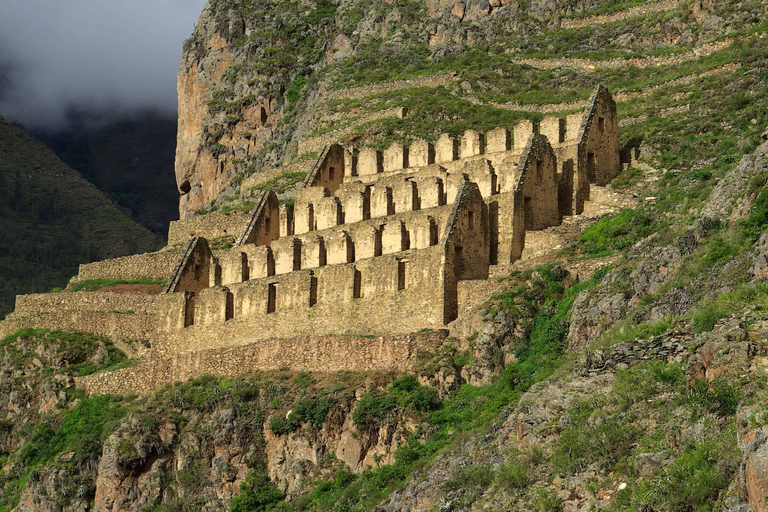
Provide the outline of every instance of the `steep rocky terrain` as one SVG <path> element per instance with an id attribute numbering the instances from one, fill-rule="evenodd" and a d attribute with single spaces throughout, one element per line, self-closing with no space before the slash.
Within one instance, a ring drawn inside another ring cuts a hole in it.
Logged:
<path id="1" fill-rule="evenodd" d="M 11 124 L 0 118 L 0 242 L 0 318 L 11 311 L 17 294 L 48 291 L 52 288 L 65 286 L 70 277 L 76 273 L 78 264 L 96 260 L 152 250 L 158 247 L 160 239 L 132 220 L 106 196 L 75 171 L 63 164 L 52 151 L 21 127 Z"/>
<path id="2" fill-rule="evenodd" d="M 372 4 L 368 2 L 252 2 L 244 0 L 214 0 L 208 4 L 191 39 L 187 40 L 179 80 L 179 133 L 175 167 L 182 218 L 206 207 L 231 207 L 244 177 L 265 172 L 274 166 L 311 160 L 326 142 L 348 141 L 383 148 L 393 140 L 434 139 L 440 132 L 460 133 L 469 127 L 483 132 L 498 126 L 511 126 L 522 118 L 540 119 L 544 112 L 562 115 L 579 108 L 598 82 L 619 93 L 619 115 L 625 118 L 622 142 L 656 148 L 666 167 L 703 167 L 743 149 L 744 140 L 754 147 L 759 127 L 764 125 L 764 86 L 760 78 L 766 59 L 761 39 L 764 29 L 765 2 L 662 1 L 644 9 L 645 2 L 589 1 L 397 1 Z M 681 134 L 676 141 L 669 140 L 670 133 Z"/>

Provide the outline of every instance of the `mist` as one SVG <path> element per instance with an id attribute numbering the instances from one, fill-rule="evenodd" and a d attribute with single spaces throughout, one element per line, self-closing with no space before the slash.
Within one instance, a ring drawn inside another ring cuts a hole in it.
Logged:
<path id="1" fill-rule="evenodd" d="M 30 129 L 51 130 L 66 126 L 74 111 L 89 114 L 95 118 L 127 116 L 137 112 L 151 110 L 170 115 L 176 112 L 176 77 L 181 59 L 183 42 L 192 32 L 207 0 L 133 0 L 129 2 L 112 0 L 3 0 L 0 4 L 0 115 Z"/>

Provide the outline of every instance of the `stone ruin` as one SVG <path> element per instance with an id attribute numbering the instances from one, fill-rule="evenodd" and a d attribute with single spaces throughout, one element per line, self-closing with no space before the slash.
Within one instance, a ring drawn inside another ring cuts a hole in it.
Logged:
<path id="1" fill-rule="evenodd" d="M 445 133 L 434 142 L 419 139 L 406 146 L 398 141 L 383 152 L 334 144 L 322 150 L 292 205 L 281 204 L 273 192 L 261 192 L 250 215 L 239 218 L 242 226 L 232 247 L 212 249 L 208 239 L 218 235 L 215 222 L 183 221 L 175 229 L 192 237 L 177 250 L 175 267 L 155 265 L 168 281 L 164 294 L 144 297 L 116 297 L 111 305 L 106 293 L 45 294 L 17 298 L 17 309 L 0 327 L 0 335 L 30 325 L 90 331 L 121 338 L 144 340 L 154 358 L 178 357 L 202 351 L 221 350 L 243 345 L 264 352 L 266 340 L 334 336 L 333 357 L 349 363 L 347 369 L 388 369 L 406 363 L 418 343 L 391 344 L 407 348 L 407 354 L 386 354 L 387 347 L 378 347 L 375 355 L 360 354 L 360 343 L 354 344 L 354 355 L 338 343 L 338 336 L 409 336 L 420 331 L 443 331 L 467 306 L 459 289 L 462 282 L 487 279 L 492 267 L 509 265 L 521 257 L 527 233 L 558 225 L 563 217 L 582 213 L 592 185 L 606 186 L 621 172 L 616 105 L 607 89 L 601 86 L 594 91 L 584 112 L 561 119 L 549 116 L 538 123 L 524 120 L 512 129 L 497 128 L 484 135 L 469 129 L 459 140 Z M 290 352 L 295 344 L 269 344 L 270 350 Z M 80 273 L 93 276 L 92 266 L 84 265 Z M 233 235 L 231 220 L 223 232 Z M 359 357 L 381 360 L 361 363 Z"/>

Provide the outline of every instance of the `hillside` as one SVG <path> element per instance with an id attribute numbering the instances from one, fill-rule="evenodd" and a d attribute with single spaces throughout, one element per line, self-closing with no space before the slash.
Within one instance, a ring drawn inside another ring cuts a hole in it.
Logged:
<path id="1" fill-rule="evenodd" d="M 168 224 L 179 217 L 175 203 L 177 194 L 173 176 L 173 168 L 176 133 L 176 119 L 152 111 L 121 119 L 105 122 L 84 114 L 71 116 L 69 125 L 64 128 L 34 134 L 52 149 L 63 162 L 81 174 L 128 212 L 132 218 L 151 231 L 163 237 L 167 236 Z"/>
<path id="2" fill-rule="evenodd" d="M 22 128 L 0 119 L 0 233 L 0 317 L 12 311 L 16 294 L 47 291 L 55 287 L 64 287 L 80 263 L 153 250 L 159 246 L 158 238 L 125 215 L 114 203 L 76 172 L 62 163 L 53 152 Z"/>
<path id="3" fill-rule="evenodd" d="M 482 132 L 527 118 L 536 120 L 549 113 L 562 117 L 579 109 L 596 85 L 603 84 L 617 95 L 622 144 L 644 147 L 646 156 L 669 168 L 717 170 L 754 148 L 765 123 L 765 2 L 754 0 L 727 3 L 706 1 L 618 2 L 432 2 L 252 3 L 248 1 L 214 0 L 208 4 L 191 39 L 187 41 L 179 79 L 179 130 L 175 173 L 182 195 L 180 205 L 182 218 L 214 202 L 216 207 L 233 206 L 244 178 L 290 162 L 299 172 L 327 143 L 349 141 L 382 149 L 395 140 L 434 139 L 443 131 L 458 135 L 469 127 Z"/>

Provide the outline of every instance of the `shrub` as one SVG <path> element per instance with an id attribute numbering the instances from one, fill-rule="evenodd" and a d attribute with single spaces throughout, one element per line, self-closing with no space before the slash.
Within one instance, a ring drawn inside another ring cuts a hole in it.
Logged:
<path id="1" fill-rule="evenodd" d="M 370 426 L 382 422 L 389 422 L 393 420 L 393 417 L 398 405 L 397 400 L 393 395 L 372 392 L 365 395 L 358 404 L 353 413 L 353 420 L 358 427 L 363 427 Z"/>
<path id="2" fill-rule="evenodd" d="M 561 512 L 563 509 L 561 501 L 553 491 L 546 489 L 539 489 L 536 497 L 533 502 L 538 512 Z"/>
<path id="3" fill-rule="evenodd" d="M 768 225 L 768 190 L 763 189 L 751 206 L 749 216 L 740 224 L 745 235 L 751 242 L 755 242 L 765 230 Z"/>
<path id="4" fill-rule="evenodd" d="M 711 382 L 704 380 L 695 380 L 686 397 L 688 402 L 705 408 L 708 412 L 723 417 L 735 415 L 739 402 L 739 396 L 734 387 L 729 384 L 723 379 L 718 379 Z"/>
<path id="5" fill-rule="evenodd" d="M 723 309 L 716 305 L 710 305 L 696 310 L 693 317 L 693 324 L 694 332 L 698 333 L 703 332 L 708 332 L 713 330 L 715 325 L 718 320 L 726 316 L 727 312 Z"/>
<path id="6" fill-rule="evenodd" d="M 270 510 L 283 499 L 283 495 L 271 482 L 265 468 L 261 467 L 257 467 L 250 470 L 245 481 L 240 487 L 240 494 L 233 499 L 230 505 L 230 512 L 260 512 Z"/>
<path id="7" fill-rule="evenodd" d="M 737 255 L 739 251 L 737 247 L 729 243 L 720 237 L 716 237 L 710 242 L 703 260 L 708 266 L 712 266 L 720 264 L 728 260 Z"/>
<path id="8" fill-rule="evenodd" d="M 495 477 L 497 485 L 511 491 L 516 490 L 523 489 L 529 485 L 530 481 L 528 473 L 528 468 L 523 464 L 516 460 L 511 461 L 511 462 L 500 467 Z"/>
<path id="9" fill-rule="evenodd" d="M 455 470 L 452 474 L 443 484 L 443 488 L 447 491 L 455 491 L 461 489 L 465 490 L 470 489 L 486 489 L 491 485 L 494 479 L 494 474 L 492 468 L 487 464 L 474 464 Z"/>

